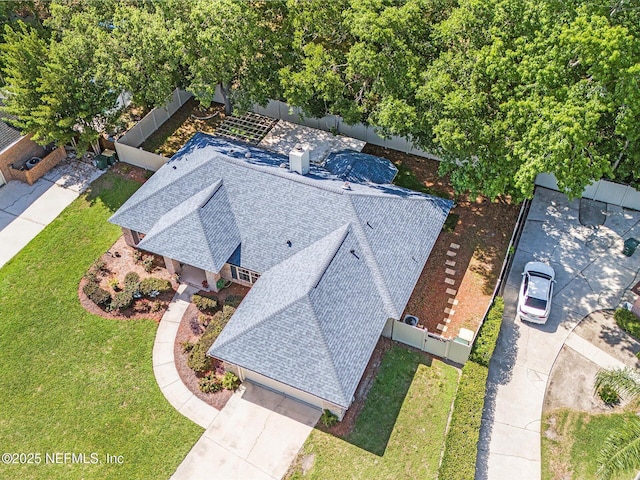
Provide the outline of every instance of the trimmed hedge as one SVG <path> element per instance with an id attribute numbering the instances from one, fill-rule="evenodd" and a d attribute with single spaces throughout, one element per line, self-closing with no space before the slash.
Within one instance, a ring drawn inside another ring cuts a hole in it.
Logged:
<path id="1" fill-rule="evenodd" d="M 439 469 L 438 480 L 446 480 L 474 479 L 475 475 L 475 469 L 477 450 L 488 371 L 487 367 L 468 361 L 462 369 L 462 374 L 455 400 L 453 413 L 445 441 L 445 452 Z"/>
<path id="2" fill-rule="evenodd" d="M 487 317 L 481 327 L 478 335 L 472 349 L 469 360 L 481 365 L 488 367 L 489 363 L 494 351 L 501 325 L 504 308 L 504 301 L 502 297 L 496 297 L 492 306 L 487 315 Z"/>
<path id="3" fill-rule="evenodd" d="M 140 283 L 139 288 L 141 293 L 146 296 L 154 296 L 153 294 L 156 292 L 161 293 L 167 291 L 172 287 L 169 281 L 153 277 L 143 279 Z"/>
<path id="4" fill-rule="evenodd" d="M 140 276 L 135 272 L 130 272 L 125 275 L 124 282 L 124 289 L 130 291 L 134 292 L 138 292 L 140 288 Z"/>
<path id="5" fill-rule="evenodd" d="M 474 479 L 475 473 L 477 451 L 488 373 L 488 366 L 496 345 L 504 309 L 504 302 L 502 297 L 496 297 L 478 334 L 468 361 L 463 368 L 454 404 L 452 416 L 445 441 L 445 450 L 437 479 L 444 480 Z"/>
<path id="6" fill-rule="evenodd" d="M 100 287 L 97 282 L 93 282 L 89 281 L 83 288 L 83 291 L 87 297 L 97 305 L 102 306 L 109 305 L 112 299 L 110 293 Z"/>
<path id="7" fill-rule="evenodd" d="M 113 298 L 111 302 L 110 306 L 112 310 L 124 310 L 131 306 L 133 302 L 133 292 L 127 290 L 123 290 L 123 291 L 116 293 Z"/>
<path id="8" fill-rule="evenodd" d="M 229 295 L 225 298 L 224 303 L 224 305 L 234 307 L 232 308 L 237 308 L 242 301 L 244 297 L 237 295 Z"/>
<path id="9" fill-rule="evenodd" d="M 214 299 L 196 294 L 192 295 L 192 301 L 195 306 L 199 310 L 203 312 L 210 312 L 214 311 L 217 307 L 217 301 Z"/>
<path id="10" fill-rule="evenodd" d="M 619 309 L 615 311 L 614 318 L 616 323 L 619 327 L 630 335 L 640 340 L 640 320 L 635 314 L 630 311 L 626 309 Z"/>

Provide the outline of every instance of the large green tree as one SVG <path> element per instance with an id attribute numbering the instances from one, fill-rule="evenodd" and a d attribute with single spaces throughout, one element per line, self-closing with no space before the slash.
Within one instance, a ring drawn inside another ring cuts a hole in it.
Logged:
<path id="1" fill-rule="evenodd" d="M 269 98 L 278 98 L 279 92 L 278 71 L 285 61 L 289 36 L 284 29 L 286 25 L 286 10 L 282 2 L 253 2 L 245 0 L 200 0 L 193 2 L 188 25 L 184 30 L 183 42 L 186 50 L 186 61 L 189 70 L 188 89 L 203 105 L 209 105 L 214 99 L 216 87 L 220 88 L 224 100 L 226 113 L 231 114 L 234 109 L 245 110 L 255 103 L 265 104 Z"/>
<path id="2" fill-rule="evenodd" d="M 435 148 L 444 160 L 441 171 L 450 174 L 457 189 L 487 194 L 492 197 L 505 193 L 521 198 L 532 194 L 535 175 L 549 171 L 556 175 L 560 189 L 576 197 L 593 180 L 613 176 L 616 168 L 634 172 L 640 159 L 640 146 L 638 142 L 640 42 L 636 27 L 614 18 L 608 5 L 592 2 L 560 2 L 553 0 L 463 0 L 447 19 L 438 25 L 436 37 L 440 55 L 423 74 L 424 82 L 417 95 L 420 107 L 431 130 L 425 128 L 417 137 L 422 146 Z"/>

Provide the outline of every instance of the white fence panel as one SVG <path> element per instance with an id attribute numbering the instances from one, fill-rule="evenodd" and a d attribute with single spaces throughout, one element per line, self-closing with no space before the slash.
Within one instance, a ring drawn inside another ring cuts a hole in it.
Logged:
<path id="1" fill-rule="evenodd" d="M 426 330 L 411 326 L 406 324 L 401 321 L 396 321 L 393 326 L 392 339 L 420 349 L 422 349 L 424 342 L 424 338 L 426 334 Z"/>
<path id="2" fill-rule="evenodd" d="M 461 343 L 454 340 L 450 342 L 447 358 L 452 361 L 460 364 L 464 364 L 468 360 L 472 347 L 473 346 L 466 343 Z"/>
<path id="3" fill-rule="evenodd" d="M 423 346 L 420 348 L 424 351 L 432 355 L 442 358 L 447 358 L 447 355 L 450 341 L 441 337 L 438 337 L 428 334 L 425 337 Z"/>
<path id="4" fill-rule="evenodd" d="M 126 145 L 116 141 L 115 146 L 119 160 L 151 171 L 156 171 L 165 164 L 168 160 L 166 157 L 149 152 L 141 149 Z"/>
<path id="5" fill-rule="evenodd" d="M 600 180 L 587 186 L 582 193 L 582 197 L 604 202 L 632 209 L 640 210 L 640 192 L 629 186 L 605 180 Z M 537 174 L 535 182 L 536 185 L 558 191 L 557 181 L 554 175 L 550 174 Z"/>

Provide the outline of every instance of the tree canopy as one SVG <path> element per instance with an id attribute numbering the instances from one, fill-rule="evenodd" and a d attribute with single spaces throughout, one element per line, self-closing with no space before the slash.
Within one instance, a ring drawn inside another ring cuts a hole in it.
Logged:
<path id="1" fill-rule="evenodd" d="M 218 89 L 224 95 L 226 113 L 240 112 L 274 98 L 302 108 L 306 116 L 340 115 L 349 123 L 363 122 L 375 126 L 382 134 L 402 136 L 442 158 L 441 173 L 450 175 L 455 189 L 490 196 L 510 195 L 517 199 L 532 196 L 534 179 L 538 173 L 554 173 L 562 190 L 575 197 L 593 180 L 610 177 L 637 185 L 640 174 L 640 5 L 628 0 L 353 0 L 318 1 L 170 0 L 161 3 L 141 0 L 103 0 L 89 3 L 60 1 L 51 3 L 14 1 L 4 5 L 5 36 L 0 39 L 7 111 L 16 115 L 20 128 L 37 132 L 37 138 L 64 141 L 81 131 L 94 138 L 109 113 L 114 95 L 126 90 L 146 109 L 163 104 L 176 86 L 190 91 L 203 105 L 211 104 Z"/>

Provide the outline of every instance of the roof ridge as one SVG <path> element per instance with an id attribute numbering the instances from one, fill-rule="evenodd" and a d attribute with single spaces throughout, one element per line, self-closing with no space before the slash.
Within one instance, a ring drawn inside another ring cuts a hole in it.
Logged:
<path id="1" fill-rule="evenodd" d="M 184 174 L 179 174 L 178 177 L 172 179 L 168 185 L 164 185 L 163 188 L 158 188 L 153 190 L 148 193 L 144 192 L 140 194 L 140 198 L 138 199 L 130 205 L 126 205 L 127 202 L 135 196 L 140 190 L 139 188 L 109 219 L 110 223 L 116 215 L 121 215 L 129 210 L 138 206 L 142 203 L 147 201 L 152 197 L 164 191 L 167 186 L 175 184 L 179 180 L 201 169 L 205 168 L 208 164 L 208 160 L 201 163 L 201 164 L 191 170 L 184 172 Z M 170 164 L 167 161 L 161 168 Z M 144 183 L 141 188 L 142 188 L 148 183 Z M 180 202 L 177 206 L 184 202 Z"/>
<path id="2" fill-rule="evenodd" d="M 323 344 L 325 347 L 325 352 L 328 353 L 329 361 L 332 367 L 330 370 L 335 381 L 336 385 L 338 385 L 342 398 L 344 399 L 346 398 L 346 394 L 343 387 L 344 387 L 337 372 L 338 372 L 337 367 L 334 362 L 334 358 L 332 353 L 323 328 L 320 322 L 317 314 L 312 300 L 309 295 L 309 291 L 305 296 L 306 296 L 317 328 L 320 333 L 322 340 Z M 346 399 L 348 404 L 350 399 Z"/>
<path id="3" fill-rule="evenodd" d="M 212 189 L 212 192 L 208 195 L 207 199 L 201 202 L 199 206 L 200 209 L 204 208 L 213 197 L 223 185 L 223 180 L 224 179 L 220 178 L 214 184 L 209 187 L 206 188 L 208 189 Z M 204 188 L 201 192 L 205 190 Z"/>
<path id="4" fill-rule="evenodd" d="M 326 271 L 344 242 L 350 230 L 349 231 L 350 222 L 349 222 L 331 232 L 315 242 L 314 243 L 318 242 L 330 235 L 342 229 L 344 230 L 341 234 L 338 242 L 336 242 L 335 247 L 330 255 L 327 255 L 326 259 L 320 267 L 317 274 L 317 278 L 313 278 L 312 285 L 314 286 L 311 288 L 316 288 L 322 279 Z"/>
<path id="5" fill-rule="evenodd" d="M 354 214 L 358 221 L 353 223 L 354 232 L 356 235 L 356 240 L 363 250 L 365 259 L 365 263 L 371 272 L 373 281 L 379 293 L 386 310 L 391 318 L 399 319 L 402 312 L 398 312 L 388 287 L 379 266 L 374 252 L 370 245 L 363 226 L 362 221 L 354 205 L 351 196 L 347 205 L 352 209 Z"/>
<path id="6" fill-rule="evenodd" d="M 223 340 L 218 346 L 223 346 L 252 330 L 259 325 L 260 325 L 269 320 L 276 315 L 280 314 L 283 311 L 288 308 L 295 303 L 299 301 L 303 297 L 308 295 L 308 292 L 305 292 L 301 295 L 293 299 L 289 302 L 285 304 L 279 309 L 275 311 L 261 320 L 253 324 L 247 328 L 240 331 L 232 335 L 228 338 Z"/>

